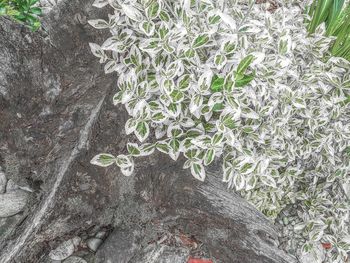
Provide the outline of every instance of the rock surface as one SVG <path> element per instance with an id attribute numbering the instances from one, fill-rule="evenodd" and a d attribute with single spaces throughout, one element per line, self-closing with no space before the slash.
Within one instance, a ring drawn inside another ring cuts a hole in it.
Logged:
<path id="1" fill-rule="evenodd" d="M 69 257 L 74 253 L 74 249 L 75 249 L 73 240 L 70 239 L 70 240 L 65 241 L 60 244 L 59 245 L 57 248 L 51 251 L 50 250 L 49 256 L 52 260 L 56 260 L 58 261 L 63 260 Z"/>
<path id="2" fill-rule="evenodd" d="M 34 191 L 29 196 L 25 212 L 1 223 L 1 229 L 12 229 L 0 237 L 0 263 L 23 262 L 33 263 L 48 262 L 48 254 L 65 240 L 78 236 L 90 238 L 96 234 L 99 228 L 114 229 L 97 251 L 96 255 L 86 254 L 83 258 L 88 262 L 170 262 L 182 262 L 190 256 L 199 256 L 220 262 L 237 263 L 245 262 L 256 263 L 294 263 L 294 259 L 278 248 L 277 234 L 269 221 L 261 214 L 221 183 L 220 168 L 215 167 L 204 183 L 195 180 L 187 171 L 183 170 L 181 160 L 175 163 L 160 153 L 137 161 L 136 175 L 125 178 L 115 166 L 105 169 L 92 166 L 88 163 L 94 155 L 100 152 L 122 153 L 129 139 L 125 134 L 124 126 L 127 116 L 124 109 L 112 106 L 112 96 L 115 92 L 115 75 L 106 76 L 98 62 L 90 53 L 88 42 L 100 42 L 105 38 L 101 32 L 90 27 L 85 20 L 107 16 L 91 6 L 93 1 L 62 0 L 45 15 L 43 29 L 34 33 L 8 19 L 0 17 L 0 133 L 0 166 L 4 168 L 6 176 L 20 187 L 28 187 Z"/>
<path id="3" fill-rule="evenodd" d="M 23 211 L 27 201 L 28 195 L 25 191 L 20 190 L 16 190 L 8 193 L 2 194 L 0 194 L 0 217 L 9 217 L 18 214 L 18 213 Z"/>
<path id="4" fill-rule="evenodd" d="M 0 194 L 6 193 L 5 192 L 7 183 L 7 179 L 4 172 L 2 170 L 0 166 Z"/>
<path id="5" fill-rule="evenodd" d="M 87 262 L 83 259 L 79 257 L 72 256 L 70 257 L 63 262 L 65 263 L 85 263 Z"/>

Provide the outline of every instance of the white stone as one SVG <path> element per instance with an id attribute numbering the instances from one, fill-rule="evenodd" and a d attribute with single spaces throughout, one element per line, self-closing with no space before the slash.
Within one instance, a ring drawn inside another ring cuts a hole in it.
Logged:
<path id="1" fill-rule="evenodd" d="M 28 195 L 25 191 L 20 190 L 16 190 L 11 192 L 3 194 L 0 194 L 0 217 L 9 217 L 14 215 L 22 211 L 23 211 L 27 201 Z"/>
<path id="2" fill-rule="evenodd" d="M 98 247 L 102 244 L 102 240 L 98 238 L 91 238 L 86 241 L 86 242 L 89 249 L 95 252 L 97 251 Z"/>
<path id="3" fill-rule="evenodd" d="M 75 249 L 73 241 L 71 239 L 61 243 L 57 248 L 53 250 L 49 253 L 49 257 L 53 260 L 63 260 L 67 258 L 73 254 Z"/>
<path id="4" fill-rule="evenodd" d="M 101 231 L 97 233 L 95 237 L 101 239 L 102 239 L 106 236 L 106 232 L 105 231 Z"/>
<path id="5" fill-rule="evenodd" d="M 72 237 L 72 241 L 76 249 L 78 247 L 81 241 L 81 238 L 77 236 L 73 238 Z"/>
<path id="6" fill-rule="evenodd" d="M 19 186 L 11 179 L 9 179 L 7 183 L 6 189 L 6 193 L 7 193 L 18 190 L 19 188 Z"/>
<path id="7" fill-rule="evenodd" d="M 70 257 L 63 261 L 65 262 L 62 263 L 86 263 L 88 262 L 83 259 L 79 257 L 73 256 L 72 256 Z"/>

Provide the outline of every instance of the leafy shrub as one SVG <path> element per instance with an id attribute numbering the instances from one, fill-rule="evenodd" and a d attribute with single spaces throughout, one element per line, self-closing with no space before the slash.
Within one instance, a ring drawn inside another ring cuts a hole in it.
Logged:
<path id="1" fill-rule="evenodd" d="M 327 252 L 328 262 L 344 262 L 349 246 L 348 233 L 349 203 L 342 187 L 349 183 L 350 151 L 349 97 L 350 91 L 350 63 L 342 58 L 325 59 L 332 39 L 325 37 L 325 27 L 318 27 L 310 38 L 303 22 L 302 10 L 292 3 L 287 3 L 273 13 L 265 12 L 264 6 L 233 1 L 190 0 L 176 1 L 156 0 L 118 1 L 96 0 L 94 6 L 100 8 L 110 5 L 114 11 L 107 20 L 99 19 L 88 21 L 96 29 L 108 29 L 112 36 L 100 45 L 90 42 L 91 51 L 104 65 L 105 73 L 118 72 L 118 91 L 113 98 L 114 104 L 124 104 L 130 117 L 125 125 L 126 133 L 135 135 L 141 144 L 129 143 L 127 147 L 128 153 L 116 156 L 105 153 L 95 156 L 90 163 L 105 167 L 114 164 L 118 165 L 125 176 L 131 175 L 134 169 L 134 157 L 149 155 L 156 150 L 167 154 L 176 161 L 181 153 L 186 159 L 183 167 L 190 169 L 193 176 L 201 181 L 205 180 L 205 167 L 216 161 L 222 162 L 223 180 L 270 218 L 280 220 L 286 225 L 283 232 L 287 239 L 285 246 L 291 253 L 304 255 L 315 251 L 320 243 L 331 244 Z"/>
<path id="2" fill-rule="evenodd" d="M 22 23 L 28 26 L 33 31 L 37 30 L 40 26 L 40 22 L 38 16 L 42 13 L 40 8 L 35 6 L 38 0 L 0 0 L 0 15 L 5 15 L 9 16 Z"/>
<path id="3" fill-rule="evenodd" d="M 348 2 L 344 5 L 345 0 L 314 0 L 313 4 L 309 7 L 309 14 L 311 17 L 308 27 L 309 33 L 314 33 L 316 29 L 321 23 L 325 23 L 327 28 L 326 33 L 327 36 L 335 36 L 336 40 L 331 49 L 332 54 L 335 56 L 343 57 L 350 61 L 350 3 Z"/>

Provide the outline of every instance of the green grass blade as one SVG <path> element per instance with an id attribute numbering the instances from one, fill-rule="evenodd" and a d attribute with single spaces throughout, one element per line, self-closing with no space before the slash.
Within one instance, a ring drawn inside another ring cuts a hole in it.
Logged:
<path id="1" fill-rule="evenodd" d="M 312 19 L 309 25 L 309 27 L 308 29 L 309 33 L 314 33 L 316 29 L 321 23 L 325 22 L 328 16 L 332 5 L 334 0 L 318 0 L 316 4 L 316 7 L 314 12 L 312 16 Z"/>
<path id="2" fill-rule="evenodd" d="M 344 0 L 334 0 L 330 11 L 326 21 L 327 28 L 327 32 L 325 33 L 329 36 L 333 34 L 331 33 L 334 32 L 339 24 L 340 14 L 342 10 L 344 4 Z"/>

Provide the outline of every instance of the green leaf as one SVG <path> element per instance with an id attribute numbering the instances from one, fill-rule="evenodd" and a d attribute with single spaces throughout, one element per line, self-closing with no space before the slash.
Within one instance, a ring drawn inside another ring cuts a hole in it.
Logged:
<path id="1" fill-rule="evenodd" d="M 134 132 L 136 128 L 137 122 L 135 119 L 131 118 L 127 120 L 125 124 L 125 131 L 127 135 L 128 135 Z"/>
<path id="2" fill-rule="evenodd" d="M 178 151 L 180 147 L 180 141 L 178 139 L 174 138 L 170 140 L 169 145 L 172 150 L 174 151 L 172 152 L 178 152 Z"/>
<path id="3" fill-rule="evenodd" d="M 181 113 L 181 104 L 170 103 L 170 104 L 167 109 L 170 116 L 176 117 L 177 116 Z"/>
<path id="4" fill-rule="evenodd" d="M 237 73 L 240 74 L 244 74 L 247 69 L 251 63 L 252 63 L 255 58 L 253 55 L 249 55 L 245 57 L 239 64 L 237 68 Z"/>
<path id="5" fill-rule="evenodd" d="M 170 148 L 168 144 L 167 143 L 163 143 L 157 142 L 156 147 L 157 150 L 164 153 L 168 154 L 170 150 Z"/>
<path id="6" fill-rule="evenodd" d="M 236 47 L 236 43 L 229 41 L 225 43 L 223 47 L 223 50 L 225 54 L 231 54 L 235 51 Z"/>
<path id="7" fill-rule="evenodd" d="M 215 134 L 212 138 L 212 142 L 210 142 L 214 145 L 218 145 L 223 141 L 224 137 L 223 133 L 215 133 Z"/>
<path id="8" fill-rule="evenodd" d="M 205 179 L 205 173 L 204 166 L 202 164 L 198 163 L 192 163 L 191 166 L 191 174 L 197 179 L 201 181 L 204 181 Z"/>
<path id="9" fill-rule="evenodd" d="M 210 89 L 214 92 L 219 92 L 223 90 L 223 86 L 224 86 L 225 79 L 216 75 L 214 75 L 212 79 L 212 81 Z"/>
<path id="10" fill-rule="evenodd" d="M 167 27 L 163 26 L 161 26 L 158 31 L 159 36 L 161 39 L 165 39 L 165 38 L 169 32 L 169 29 Z"/>
<path id="11" fill-rule="evenodd" d="M 196 157 L 198 153 L 198 150 L 196 149 L 191 149 L 187 151 L 184 153 L 184 156 L 190 160 L 194 160 Z"/>
<path id="12" fill-rule="evenodd" d="M 180 137 L 183 133 L 182 129 L 177 126 L 174 127 L 170 128 L 169 127 L 169 132 L 168 137 L 172 137 L 177 138 L 175 137 Z"/>
<path id="13" fill-rule="evenodd" d="M 30 13 L 37 15 L 41 15 L 42 14 L 42 10 L 38 7 L 34 7 L 30 9 Z"/>
<path id="14" fill-rule="evenodd" d="M 234 174 L 234 171 L 232 167 L 227 167 L 229 168 L 224 169 L 223 174 L 223 182 L 230 182 Z"/>
<path id="15" fill-rule="evenodd" d="M 215 56 L 214 61 L 215 66 L 220 70 L 223 66 L 224 67 L 227 61 L 227 60 L 226 56 L 222 55 L 223 54 L 219 54 Z"/>
<path id="16" fill-rule="evenodd" d="M 156 123 L 160 123 L 164 122 L 167 118 L 167 116 L 162 112 L 161 111 L 153 113 L 151 117 L 152 121 L 154 121 Z"/>
<path id="17" fill-rule="evenodd" d="M 38 2 L 40 0 L 30 0 L 29 3 L 30 6 L 32 6 Z"/>
<path id="18" fill-rule="evenodd" d="M 232 116 L 228 114 L 226 115 L 222 118 L 222 122 L 224 125 L 226 127 L 230 129 L 235 129 L 236 127 L 235 121 L 234 121 Z"/>
<path id="19" fill-rule="evenodd" d="M 182 92 L 178 90 L 174 90 L 170 95 L 171 98 L 173 103 L 177 103 L 181 102 L 184 98 L 184 96 L 183 92 Z"/>
<path id="20" fill-rule="evenodd" d="M 255 73 L 254 73 L 247 75 L 243 75 L 243 77 L 239 76 L 238 79 L 235 80 L 235 87 L 242 87 L 250 83 L 255 77 Z"/>
<path id="21" fill-rule="evenodd" d="M 254 131 L 252 127 L 250 126 L 244 126 L 243 128 L 242 126 L 242 131 L 247 134 L 253 133 Z"/>
<path id="22" fill-rule="evenodd" d="M 106 21 L 102 19 L 97 19 L 93 20 L 89 20 L 88 23 L 93 27 L 97 29 L 105 29 L 109 27 L 109 23 Z"/>
<path id="23" fill-rule="evenodd" d="M 140 155 L 143 156 L 147 156 L 153 153 L 155 149 L 155 144 L 151 143 L 145 143 L 140 146 L 140 153 L 141 151 Z"/>
<path id="24" fill-rule="evenodd" d="M 284 55 L 285 54 L 289 52 L 291 47 L 291 38 L 289 37 L 281 37 L 281 39 L 279 41 L 278 49 L 280 54 Z"/>
<path id="25" fill-rule="evenodd" d="M 139 156 L 140 154 L 141 153 L 138 145 L 134 143 L 128 143 L 127 145 L 127 149 L 130 155 L 135 156 Z"/>
<path id="26" fill-rule="evenodd" d="M 245 184 L 245 180 L 243 176 L 241 174 L 237 173 L 233 178 L 233 183 L 237 191 L 242 190 L 244 188 Z"/>
<path id="27" fill-rule="evenodd" d="M 196 111 L 201 105 L 202 107 L 203 101 L 203 96 L 202 96 L 199 94 L 195 94 L 191 99 L 190 110 L 192 113 Z"/>
<path id="28" fill-rule="evenodd" d="M 263 175 L 260 178 L 261 182 L 266 185 L 274 188 L 278 187 L 276 185 L 276 183 L 274 179 L 273 179 L 271 175 L 265 175 L 267 174 Z"/>
<path id="29" fill-rule="evenodd" d="M 233 91 L 234 83 L 234 78 L 233 73 L 229 73 L 225 78 L 223 89 L 228 92 L 232 92 Z"/>
<path id="30" fill-rule="evenodd" d="M 118 155 L 116 159 L 116 163 L 120 168 L 124 168 L 124 169 L 132 166 L 133 164 L 133 163 L 129 156 L 128 156 L 121 154 L 119 155 Z"/>
<path id="31" fill-rule="evenodd" d="M 193 58 L 195 55 L 195 50 L 193 49 L 188 49 L 185 53 L 186 58 Z"/>
<path id="32" fill-rule="evenodd" d="M 224 104 L 222 103 L 217 103 L 213 106 L 212 110 L 215 112 L 220 111 L 224 109 Z"/>
<path id="33" fill-rule="evenodd" d="M 146 22 L 142 22 L 141 26 L 141 30 L 146 34 L 144 35 L 151 36 L 152 36 L 154 32 L 155 26 L 153 22 L 149 21 L 144 21 Z"/>
<path id="34" fill-rule="evenodd" d="M 203 47 L 204 45 L 208 43 L 209 39 L 209 35 L 207 34 L 201 34 L 193 41 L 192 46 L 192 48 L 196 49 L 197 48 Z"/>
<path id="35" fill-rule="evenodd" d="M 169 22 L 170 21 L 170 17 L 169 17 L 168 13 L 162 10 L 159 15 L 159 16 L 162 21 Z"/>
<path id="36" fill-rule="evenodd" d="M 205 154 L 204 159 L 204 165 L 208 166 L 209 165 L 213 162 L 215 156 L 215 152 L 214 149 L 208 149 Z"/>
<path id="37" fill-rule="evenodd" d="M 181 76 L 178 83 L 179 88 L 181 91 L 185 91 L 189 88 L 190 84 L 191 78 L 189 74 L 188 74 Z"/>
<path id="38" fill-rule="evenodd" d="M 149 105 L 151 110 L 154 111 L 158 111 L 162 109 L 160 103 L 157 101 L 152 101 L 148 102 L 148 104 Z"/>
<path id="39" fill-rule="evenodd" d="M 218 15 L 211 15 L 213 16 L 209 16 L 208 21 L 210 25 L 211 23 L 211 25 L 219 23 L 221 21 L 221 17 Z"/>
<path id="40" fill-rule="evenodd" d="M 148 18 L 153 19 L 157 17 L 160 11 L 160 6 L 158 2 L 153 2 L 147 9 L 146 11 Z"/>
<path id="41" fill-rule="evenodd" d="M 142 142 L 148 137 L 150 131 L 149 130 L 149 126 L 147 122 L 143 121 L 139 122 L 138 122 L 135 130 L 135 134 L 139 141 Z"/>
<path id="42" fill-rule="evenodd" d="M 102 167 L 106 167 L 112 165 L 114 162 L 115 164 L 116 159 L 113 155 L 105 153 L 103 153 L 96 155 L 90 162 L 91 164 L 96 165 Z"/>
<path id="43" fill-rule="evenodd" d="M 343 107 L 349 104 L 350 102 L 350 95 L 348 96 L 346 96 L 348 97 L 344 100 L 338 103 Z"/>
<path id="44" fill-rule="evenodd" d="M 200 130 L 196 129 L 191 129 L 186 132 L 186 137 L 194 138 L 199 136 L 203 134 L 204 133 Z"/>

